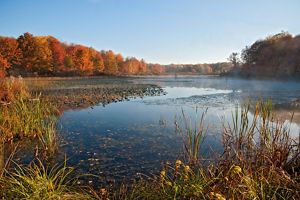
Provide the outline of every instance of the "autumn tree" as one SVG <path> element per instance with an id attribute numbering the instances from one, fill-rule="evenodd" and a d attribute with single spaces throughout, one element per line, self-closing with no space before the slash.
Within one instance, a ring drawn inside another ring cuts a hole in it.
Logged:
<path id="1" fill-rule="evenodd" d="M 115 55 L 113 51 L 110 50 L 104 53 L 104 57 L 105 73 L 106 73 L 111 75 L 119 73 L 118 72 L 118 66 L 117 61 Z"/>
<path id="2" fill-rule="evenodd" d="M 118 68 L 118 72 L 121 72 L 123 67 L 124 61 L 124 59 L 122 55 L 120 54 L 118 54 L 115 56 Z"/>
<path id="3" fill-rule="evenodd" d="M 20 49 L 18 47 L 18 43 L 16 39 L 14 38 L 4 37 L 0 37 L 0 54 L 6 59 L 10 66 L 15 66 L 20 64 L 21 62 L 22 57 L 22 53 Z"/>
<path id="4" fill-rule="evenodd" d="M 13 70 L 11 72 L 18 74 L 26 73 L 29 75 L 36 72 L 39 74 L 49 75 L 68 74 L 87 75 L 108 74 L 112 75 L 121 74 L 144 74 L 152 71 L 155 73 L 160 73 L 165 70 L 160 66 L 154 66 L 148 71 L 148 64 L 143 60 L 139 60 L 133 57 L 125 60 L 121 54 L 115 54 L 112 50 L 99 52 L 98 50 L 81 45 L 69 45 L 61 42 L 53 36 L 34 36 L 27 32 L 17 38 L 0 37 L 1 70 L 2 75 L 10 66 Z"/>
<path id="5" fill-rule="evenodd" d="M 51 62 L 52 57 L 52 53 L 50 49 L 49 50 L 48 40 L 47 42 L 48 37 L 35 37 L 31 34 L 29 33 L 25 33 L 25 34 L 21 36 L 17 39 L 20 50 L 21 48 L 22 54 L 22 59 L 21 66 L 26 70 L 33 72 L 47 73 L 53 71 L 53 66 Z"/>
<path id="6" fill-rule="evenodd" d="M 89 51 L 90 60 L 91 60 L 93 67 L 94 74 L 99 74 L 103 73 L 104 69 L 104 63 L 103 58 L 101 53 L 92 48 L 90 48 Z"/>
<path id="7" fill-rule="evenodd" d="M 53 37 L 49 37 L 48 40 L 49 47 L 52 53 L 52 60 L 53 70 L 56 72 L 64 72 L 66 71 L 64 63 L 66 55 L 66 52 L 64 47 L 60 42 L 60 41 Z"/>
<path id="8" fill-rule="evenodd" d="M 10 66 L 6 58 L 4 58 L 0 53 L 0 78 L 5 76 L 7 72 L 6 72 L 7 70 Z"/>
<path id="9" fill-rule="evenodd" d="M 92 73 L 93 69 L 93 64 L 90 59 L 89 54 L 89 48 L 85 47 L 81 45 L 74 45 L 69 48 L 69 54 L 72 59 L 72 61 L 74 64 L 73 66 L 76 73 L 84 75 L 88 75 Z"/>
<path id="10" fill-rule="evenodd" d="M 18 46 L 22 52 L 22 60 L 21 65 L 25 70 L 32 71 L 35 65 L 36 58 L 35 53 L 36 55 L 36 43 L 34 38 L 32 34 L 28 33 L 26 33 L 22 35 L 17 39 L 18 43 Z"/>
<path id="11" fill-rule="evenodd" d="M 74 63 L 72 57 L 70 55 L 66 55 L 64 59 L 64 72 L 68 72 L 69 73 L 74 71 Z"/>
<path id="12" fill-rule="evenodd" d="M 263 40 L 259 40 L 255 42 L 251 45 L 246 47 L 242 52 L 241 56 L 243 63 L 242 74 L 246 75 L 273 76 L 271 77 L 280 76 L 293 76 L 300 75 L 300 68 L 299 70 L 300 62 L 299 56 L 300 48 L 300 36 L 293 37 L 292 35 L 287 32 L 283 32 L 270 36 L 269 36 Z"/>
<path id="13" fill-rule="evenodd" d="M 146 74 L 147 72 L 147 66 L 146 62 L 142 59 L 139 64 L 139 74 Z"/>
<path id="14" fill-rule="evenodd" d="M 122 73 L 129 74 L 145 74 L 147 71 L 147 64 L 143 61 L 145 60 L 139 60 L 134 57 L 130 58 L 128 58 L 125 60 Z"/>
<path id="15" fill-rule="evenodd" d="M 164 73 L 165 69 L 159 64 L 149 64 L 149 69 L 151 74 L 159 75 L 160 74 Z"/>
<path id="16" fill-rule="evenodd" d="M 40 36 L 34 38 L 36 43 L 35 56 L 34 71 L 38 72 L 42 74 L 46 74 L 51 73 L 54 71 L 54 66 L 52 53 L 51 48 L 50 49 L 48 38 L 49 40 L 49 36 Z"/>
<path id="17" fill-rule="evenodd" d="M 139 66 L 139 62 L 136 58 L 132 57 L 134 58 L 127 58 L 124 64 L 124 66 L 123 73 L 128 74 L 136 74 L 138 71 Z"/>

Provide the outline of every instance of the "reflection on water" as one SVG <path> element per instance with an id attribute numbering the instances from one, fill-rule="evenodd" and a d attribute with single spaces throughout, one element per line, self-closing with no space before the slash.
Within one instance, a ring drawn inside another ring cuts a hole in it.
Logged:
<path id="1" fill-rule="evenodd" d="M 180 136 L 175 133 L 174 120 L 180 119 L 182 110 L 195 122 L 204 110 L 209 109 L 204 122 L 210 127 L 202 152 L 203 155 L 208 155 L 212 149 L 216 151 L 220 150 L 219 146 L 222 118 L 229 119 L 237 106 L 245 99 L 271 98 L 277 104 L 283 104 L 300 97 L 300 83 L 227 79 L 206 76 L 191 78 L 151 78 L 135 79 L 136 82 L 157 84 L 163 86 L 168 94 L 164 96 L 139 98 L 129 101 L 110 104 L 105 107 L 101 105 L 82 110 L 66 111 L 59 120 L 59 124 L 62 140 L 59 154 L 55 157 L 55 161 L 63 161 L 66 154 L 69 164 L 77 167 L 77 171 L 83 173 L 91 173 L 100 177 L 93 179 L 93 183 L 112 183 L 134 177 L 140 173 L 148 175 L 159 172 L 164 162 L 176 160 L 181 153 L 182 146 Z M 298 124 L 293 124 L 292 132 L 299 132 Z M 28 154 L 20 153 L 21 160 L 28 159 Z"/>

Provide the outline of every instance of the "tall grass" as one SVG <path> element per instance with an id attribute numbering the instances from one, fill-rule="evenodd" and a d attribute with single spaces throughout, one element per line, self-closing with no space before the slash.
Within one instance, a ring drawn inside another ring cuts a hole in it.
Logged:
<path id="1" fill-rule="evenodd" d="M 12 78 L 8 78 L 0 79 L 0 103 L 5 105 L 10 103 L 20 98 L 25 98 L 29 97 L 29 94 L 28 89 L 24 81 L 21 77 L 17 78 L 11 77 Z"/>
<path id="2" fill-rule="evenodd" d="M 28 91 L 25 83 L 21 78 L 15 79 L 16 78 L 5 79 L 2 83 L 6 87 L 0 89 L 4 95 L 2 97 L 3 102 L 5 101 L 4 105 L 0 105 L 0 139 L 12 142 L 16 139 L 22 139 L 23 137 L 34 138 L 38 138 L 45 149 L 53 153 L 57 147 L 56 142 L 56 118 L 55 114 L 56 110 L 54 106 L 46 100 L 42 99 L 40 95 L 32 97 Z"/>
<path id="3" fill-rule="evenodd" d="M 74 169 L 66 166 L 66 161 L 63 166 L 55 166 L 51 168 L 47 168 L 38 160 L 27 167 L 16 165 L 16 169 L 11 172 L 7 172 L 5 176 L 0 177 L 0 197 L 3 199 L 28 199 L 32 200 L 65 199 L 98 199 L 97 195 L 82 189 L 76 187 L 75 184 L 77 179 L 74 173 Z"/>
<path id="4" fill-rule="evenodd" d="M 204 119 L 206 112 L 207 114 L 207 109 L 200 115 L 200 119 L 198 123 L 192 124 L 192 120 L 190 119 L 186 115 L 182 109 L 182 117 L 181 122 L 175 121 L 176 131 L 178 133 L 182 136 L 182 141 L 184 149 L 184 154 L 186 158 L 190 165 L 194 166 L 198 164 L 200 153 L 200 149 L 204 140 L 206 133 L 207 129 L 204 125 Z M 197 109 L 196 111 L 196 115 L 198 115 Z"/>
<path id="5" fill-rule="evenodd" d="M 289 125 L 283 123 L 276 118 L 272 113 L 272 106 L 270 101 L 266 102 L 257 102 L 251 121 L 249 119 L 249 111 L 250 107 L 249 105 L 242 108 L 239 115 L 239 110 L 236 111 L 236 114 L 233 118 L 233 126 L 224 126 L 223 139 L 224 152 L 223 157 L 224 162 L 230 162 L 230 164 L 238 163 L 248 168 L 254 168 L 258 166 L 273 166 L 282 168 L 286 168 L 291 164 L 290 160 L 295 160 L 299 155 L 299 141 L 298 141 L 290 136 Z"/>
<path id="6" fill-rule="evenodd" d="M 188 162 L 185 164 L 179 160 L 172 165 L 168 165 L 161 171 L 160 176 L 155 176 L 152 180 L 148 181 L 143 180 L 133 186 L 132 190 L 127 192 L 126 199 L 217 199 L 221 200 L 230 199 L 300 199 L 300 182 L 299 177 L 300 167 L 299 140 L 290 136 L 289 131 L 289 126 L 278 120 L 272 113 L 272 106 L 271 102 L 258 102 L 253 109 L 250 105 L 246 105 L 232 114 L 232 122 L 224 125 L 223 138 L 222 142 L 224 151 L 217 159 L 216 163 L 209 165 L 201 165 L 201 160 L 198 161 L 198 167 L 189 167 L 196 162 Z M 189 126 L 182 129 L 187 133 L 187 142 L 183 141 L 187 147 L 194 150 L 185 150 L 189 157 L 195 159 L 193 151 L 197 149 L 193 142 L 197 140 L 197 132 Z M 254 110 L 253 115 L 250 114 L 250 110 Z M 200 121 L 202 124 L 203 120 L 201 117 Z"/>

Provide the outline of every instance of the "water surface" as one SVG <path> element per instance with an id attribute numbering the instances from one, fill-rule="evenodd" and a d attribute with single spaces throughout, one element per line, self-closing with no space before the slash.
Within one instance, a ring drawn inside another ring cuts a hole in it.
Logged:
<path id="1" fill-rule="evenodd" d="M 198 121 L 202 112 L 208 109 L 205 119 L 205 123 L 208 128 L 207 136 L 201 154 L 206 155 L 220 150 L 220 135 L 224 119 L 231 119 L 231 114 L 246 100 L 271 99 L 277 105 L 284 105 L 300 97 L 300 82 L 261 81 L 233 79 L 216 77 L 200 76 L 201 77 L 163 78 L 137 78 L 132 80 L 137 83 L 147 83 L 156 84 L 163 87 L 167 94 L 162 96 L 140 98 L 136 98 L 129 101 L 114 103 L 104 106 L 100 105 L 80 110 L 70 110 L 63 113 L 59 120 L 59 124 L 62 142 L 61 141 L 60 153 L 56 156 L 55 161 L 63 161 L 65 154 L 68 158 L 68 164 L 76 167 L 78 172 L 95 174 L 99 177 L 81 181 L 100 184 L 112 184 L 116 182 L 127 181 L 142 174 L 146 175 L 157 174 L 167 160 L 172 162 L 180 157 L 182 152 L 181 136 L 175 132 L 174 122 L 182 119 L 182 111 L 190 118 L 192 124 Z M 299 127 L 298 123 L 293 123 L 291 129 L 296 136 L 299 132 Z M 291 110 L 285 110 L 285 115 L 289 114 Z"/>

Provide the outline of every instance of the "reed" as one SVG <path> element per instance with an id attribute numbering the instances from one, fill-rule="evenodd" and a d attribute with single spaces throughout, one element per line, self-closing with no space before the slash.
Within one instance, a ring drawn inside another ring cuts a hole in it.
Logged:
<path id="1" fill-rule="evenodd" d="M 205 115 L 207 112 L 207 108 L 200 116 L 199 122 L 194 124 L 193 124 L 191 119 L 187 116 L 186 115 L 182 109 L 182 117 L 180 121 L 175 121 L 176 132 L 180 134 L 182 137 L 182 141 L 184 153 L 184 155 L 188 163 L 192 166 L 199 164 L 200 152 L 201 147 L 205 137 L 207 130 L 207 129 L 204 125 L 204 121 Z M 196 109 L 196 117 L 198 117 L 198 112 Z"/>

